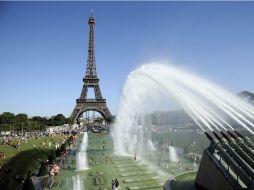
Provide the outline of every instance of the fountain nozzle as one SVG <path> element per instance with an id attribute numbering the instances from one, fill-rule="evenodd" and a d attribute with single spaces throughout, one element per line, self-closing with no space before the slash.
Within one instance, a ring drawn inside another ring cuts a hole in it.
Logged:
<path id="1" fill-rule="evenodd" d="M 210 134 L 206 131 L 204 132 L 208 139 L 212 142 L 214 141 L 214 138 L 210 135 L 212 134 Z"/>

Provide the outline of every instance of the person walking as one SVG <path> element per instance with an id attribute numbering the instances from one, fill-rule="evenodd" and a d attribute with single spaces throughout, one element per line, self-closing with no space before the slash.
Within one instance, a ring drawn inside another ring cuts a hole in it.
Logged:
<path id="1" fill-rule="evenodd" d="M 19 151 L 20 148 L 20 141 L 18 140 L 16 147 Z"/>
<path id="2" fill-rule="evenodd" d="M 115 182 L 116 181 L 112 180 L 112 190 L 115 190 Z"/>
<path id="3" fill-rule="evenodd" d="M 115 180 L 115 190 L 118 190 L 119 184 L 118 180 L 116 178 Z"/>

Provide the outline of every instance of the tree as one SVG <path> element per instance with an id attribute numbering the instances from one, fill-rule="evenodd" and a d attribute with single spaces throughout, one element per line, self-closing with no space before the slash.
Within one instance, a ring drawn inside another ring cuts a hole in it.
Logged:
<path id="1" fill-rule="evenodd" d="M 103 118 L 102 117 L 98 117 L 94 119 L 94 122 L 101 124 L 103 123 Z"/>
<path id="2" fill-rule="evenodd" d="M 65 121 L 66 124 L 71 124 L 72 120 L 71 122 L 71 118 L 66 118 Z"/>
<path id="3" fill-rule="evenodd" d="M 65 124 L 66 119 L 64 115 L 62 114 L 57 114 L 57 115 L 53 117 L 53 125 L 58 126 Z"/>
<path id="4" fill-rule="evenodd" d="M 69 118 L 64 118 L 66 117 L 62 114 L 58 114 L 48 119 L 44 117 L 37 116 L 31 117 L 33 118 L 28 118 L 27 114 L 22 113 L 18 114 L 15 116 L 13 113 L 9 112 L 2 112 L 4 113 L 0 114 L 0 122 L 1 126 L 0 130 L 5 131 L 10 130 L 15 127 L 15 130 L 21 130 L 21 129 L 30 131 L 35 130 L 45 130 L 46 126 L 58 126 L 62 125 L 66 123 L 71 123 L 71 119 Z"/>
<path id="5" fill-rule="evenodd" d="M 254 105 L 254 93 L 247 91 L 243 91 L 239 93 L 238 92 L 238 96 L 245 100 L 251 104 Z"/>
<path id="6" fill-rule="evenodd" d="M 28 116 L 26 114 L 22 113 L 18 114 L 16 116 L 16 121 L 19 122 L 24 122 L 28 121 Z"/>
<path id="7" fill-rule="evenodd" d="M 188 144 L 189 145 L 185 145 L 184 148 L 183 152 L 184 154 L 188 154 L 190 151 L 190 145 Z"/>
<path id="8" fill-rule="evenodd" d="M 23 113 L 19 114 L 17 114 L 15 118 L 16 122 L 15 128 L 19 130 L 26 127 L 28 124 L 28 122 L 29 120 L 27 115 Z"/>
<path id="9" fill-rule="evenodd" d="M 2 125 L 3 130 L 11 130 L 11 126 L 15 121 L 15 115 L 13 113 L 9 112 L 3 112 L 1 115 L 1 120 L 3 127 Z"/>
<path id="10" fill-rule="evenodd" d="M 1 128 L 2 132 L 4 129 L 3 124 L 4 126 L 3 121 L 3 117 L 1 113 L 0 118 Z"/>
<path id="11" fill-rule="evenodd" d="M 67 144 L 66 142 L 62 144 L 60 148 L 60 151 L 63 152 L 66 150 Z"/>
<path id="12" fill-rule="evenodd" d="M 28 172 L 26 179 L 23 186 L 22 190 L 35 190 L 35 188 L 33 184 L 33 181 L 32 181 L 30 172 Z"/>
<path id="13" fill-rule="evenodd" d="M 114 123 L 116 119 L 116 116 L 112 116 L 108 118 L 107 117 L 106 122 L 110 124 L 110 123 Z"/>
<path id="14" fill-rule="evenodd" d="M 156 114 L 154 113 L 152 114 L 151 115 L 151 121 L 153 125 L 157 125 L 158 124 L 158 120 Z"/>
<path id="15" fill-rule="evenodd" d="M 40 170 L 39 168 L 38 176 L 43 176 L 48 175 L 48 170 L 47 166 L 45 162 L 42 162 L 41 165 Z"/>
<path id="16" fill-rule="evenodd" d="M 47 122 L 48 122 L 47 118 L 38 116 L 34 116 L 30 121 L 31 127 L 33 130 L 45 130 L 46 126 L 47 126 Z"/>
<path id="17" fill-rule="evenodd" d="M 57 148 L 56 151 L 56 157 L 60 157 L 61 156 L 61 152 L 60 148 Z"/>
<path id="18" fill-rule="evenodd" d="M 53 164 L 53 162 L 54 162 L 56 158 L 56 154 L 55 151 L 52 150 L 48 156 L 48 158 L 49 164 Z"/>

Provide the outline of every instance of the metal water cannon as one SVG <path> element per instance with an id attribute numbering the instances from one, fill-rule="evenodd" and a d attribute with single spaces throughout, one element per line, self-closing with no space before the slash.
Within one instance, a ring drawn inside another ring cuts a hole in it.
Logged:
<path id="1" fill-rule="evenodd" d="M 225 181 L 231 181 L 230 183 L 238 189 L 246 188 L 249 189 L 254 189 L 254 175 L 253 170 L 254 172 L 253 164 L 254 166 L 253 159 L 254 157 L 249 156 L 242 147 L 247 147 L 242 138 L 232 131 L 230 133 L 227 131 L 208 131 L 204 133 L 211 142 L 210 147 L 203 153 L 211 159 L 206 159 L 206 162 L 210 162 L 216 165 L 216 168 L 222 172 L 224 177 L 225 177 Z M 205 163 L 201 169 L 204 169 L 202 175 L 204 175 L 206 171 Z M 197 181 L 199 185 L 200 179 L 205 180 L 201 176 Z M 201 163 L 202 165 L 202 160 Z"/>
<path id="2" fill-rule="evenodd" d="M 244 136 L 241 134 L 236 130 L 235 131 L 235 132 L 238 136 L 242 138 L 247 145 L 248 146 L 254 151 L 254 145 L 251 141 L 249 137 L 245 136 Z"/>
<path id="3" fill-rule="evenodd" d="M 210 147 L 209 147 L 211 152 L 213 153 L 215 151 L 216 147 L 219 142 L 213 135 L 211 132 L 207 131 L 205 132 L 204 132 L 207 137 L 211 142 Z"/>
<path id="4" fill-rule="evenodd" d="M 222 145 L 227 144 L 228 144 L 228 140 L 227 142 L 226 138 L 223 137 L 223 135 L 222 137 L 219 131 L 215 131 L 214 129 L 213 133 Z"/>
<path id="5" fill-rule="evenodd" d="M 221 135 L 225 138 L 227 139 L 230 144 L 232 143 L 236 143 L 236 140 L 227 133 L 227 131 L 220 131 Z"/>
<path id="6" fill-rule="evenodd" d="M 212 142 L 214 142 L 215 139 L 213 138 L 211 134 L 207 131 L 205 132 L 204 132 L 208 139 Z"/>
<path id="7" fill-rule="evenodd" d="M 242 138 L 243 137 L 238 135 L 234 132 L 236 131 L 230 130 L 226 131 L 228 132 L 228 134 L 238 142 L 244 143 L 244 139 Z"/>
<path id="8" fill-rule="evenodd" d="M 221 143 L 222 147 L 226 149 L 225 150 L 221 152 L 223 152 L 225 151 L 229 156 L 233 158 L 240 167 L 241 168 L 245 171 L 242 171 L 250 178 L 254 179 L 254 173 L 252 167 L 244 161 L 244 159 L 239 155 L 237 153 L 231 146 L 230 147 L 228 141 L 224 138 L 223 138 L 219 132 L 213 131 L 213 133 L 218 139 Z M 238 168 L 237 170 L 236 168 L 237 172 L 239 172 Z M 247 159 L 248 159 L 248 157 L 244 158 Z M 237 148 L 237 143 L 236 146 Z"/>
<path id="9" fill-rule="evenodd" d="M 243 137 L 240 133 L 235 130 L 233 131 L 228 131 L 229 134 L 233 137 L 234 137 L 234 138 L 242 149 L 247 153 L 245 154 L 248 154 L 250 158 L 254 159 L 254 151 L 251 147 L 251 144 L 254 144 L 250 142 L 250 139 L 247 137 Z M 246 141 L 247 139 L 248 141 Z"/>
<path id="10" fill-rule="evenodd" d="M 243 160 L 250 166 L 254 169 L 254 162 L 253 158 L 252 158 L 237 144 L 236 140 L 229 135 L 226 131 L 221 131 L 221 134 L 229 141 L 229 145 L 234 148 L 237 154 L 240 155 Z"/>

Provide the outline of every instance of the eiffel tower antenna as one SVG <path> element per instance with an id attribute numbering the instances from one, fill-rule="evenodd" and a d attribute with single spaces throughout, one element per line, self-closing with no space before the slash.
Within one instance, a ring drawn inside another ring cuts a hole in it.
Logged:
<path id="1" fill-rule="evenodd" d="M 76 100 L 76 105 L 71 115 L 71 118 L 73 123 L 77 123 L 79 118 L 84 112 L 91 111 L 96 111 L 100 113 L 106 121 L 110 121 L 111 116 L 112 116 L 106 104 L 106 99 L 103 98 L 102 95 L 99 84 L 99 79 L 97 75 L 96 68 L 95 53 L 94 34 L 94 30 L 95 20 L 93 16 L 93 10 L 91 10 L 91 15 L 88 22 L 89 26 L 89 34 L 88 53 L 86 71 L 85 76 L 83 79 L 83 86 L 80 97 Z M 87 96 L 88 88 L 93 88 L 94 90 L 95 98 L 93 99 L 88 99 Z"/>

